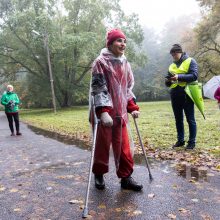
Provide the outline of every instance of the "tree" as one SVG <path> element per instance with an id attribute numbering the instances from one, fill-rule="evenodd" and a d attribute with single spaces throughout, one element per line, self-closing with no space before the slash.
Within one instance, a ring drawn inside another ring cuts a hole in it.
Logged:
<path id="1" fill-rule="evenodd" d="M 203 16 L 201 21 L 195 29 L 198 47 L 196 56 L 197 55 L 199 63 L 201 68 L 202 76 L 204 79 L 209 78 L 214 75 L 219 75 L 220 61 L 220 15 L 220 2 L 215 0 L 197 0 L 204 9 L 204 11 Z"/>
<path id="2" fill-rule="evenodd" d="M 136 15 L 126 16 L 119 6 L 119 0 L 96 0 L 92 1 L 88 0 L 64 0 L 62 4 L 54 0 L 50 0 L 45 7 L 43 0 L 37 0 L 33 1 L 29 0 L 3 0 L 0 4 L 0 15 L 2 19 L 0 38 L 0 43 L 1 51 L 0 56 L 8 70 L 10 61 L 12 66 L 18 64 L 34 77 L 27 77 L 26 81 L 30 95 L 37 99 L 42 96 L 40 93 L 47 97 L 50 92 L 49 88 L 49 75 L 45 51 L 42 42 L 42 38 L 32 35 L 32 30 L 36 30 L 43 35 L 47 31 L 49 38 L 49 44 L 54 80 L 56 98 L 60 106 L 69 106 L 75 103 L 83 103 L 87 101 L 89 82 L 90 77 L 89 72 L 93 61 L 100 51 L 105 45 L 105 39 L 106 28 L 111 26 L 122 28 L 125 32 L 129 40 L 129 44 L 127 56 L 140 65 L 146 57 L 136 51 L 143 39 L 143 33 L 141 27 L 138 23 L 138 18 Z M 51 105 L 51 100 L 46 100 L 45 106 Z M 42 100 L 40 98 L 31 103 L 38 103 Z M 44 85 L 40 90 L 38 85 Z M 7 71 L 5 71 L 5 76 L 8 76 Z"/>
<path id="3" fill-rule="evenodd" d="M 135 93 L 138 99 L 143 101 L 152 100 L 163 100 L 169 98 L 168 90 L 164 84 L 164 78 L 167 74 L 168 68 L 172 60 L 172 59 L 169 53 L 171 46 L 176 43 L 180 43 L 190 56 L 194 55 L 193 52 L 195 47 L 194 42 L 191 37 L 193 37 L 193 28 L 197 19 L 198 15 L 190 15 L 188 16 L 181 16 L 175 19 L 170 20 L 165 26 L 163 30 L 159 35 L 155 33 L 152 29 L 144 28 L 144 34 L 145 38 L 143 44 L 143 49 L 148 56 L 148 62 L 145 66 L 140 68 L 136 73 L 136 79 Z"/>

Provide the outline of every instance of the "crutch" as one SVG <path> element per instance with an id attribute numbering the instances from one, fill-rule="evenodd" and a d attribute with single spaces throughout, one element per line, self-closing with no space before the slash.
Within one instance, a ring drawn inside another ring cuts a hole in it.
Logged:
<path id="1" fill-rule="evenodd" d="M 85 204 L 82 214 L 82 218 L 87 218 L 88 214 L 88 202 L 89 194 L 91 179 L 92 169 L 94 157 L 95 147 L 96 141 L 97 129 L 98 125 L 98 121 L 95 111 L 94 97 L 92 95 L 92 109 L 94 116 L 94 122 L 93 137 L 93 141 L 92 145 L 91 154 L 90 166 L 88 180 L 87 190 L 85 200 Z"/>
<path id="2" fill-rule="evenodd" d="M 139 131 L 136 120 L 133 116 L 135 126 L 136 128 L 137 133 L 141 147 L 143 152 L 147 167 L 149 174 L 149 176 L 150 180 L 154 180 L 153 179 L 150 169 L 147 157 L 143 144 Z"/>

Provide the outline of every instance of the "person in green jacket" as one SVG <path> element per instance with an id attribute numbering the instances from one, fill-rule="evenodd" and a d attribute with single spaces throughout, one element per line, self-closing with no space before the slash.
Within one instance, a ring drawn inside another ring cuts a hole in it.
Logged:
<path id="1" fill-rule="evenodd" d="M 13 123 L 13 119 L 14 119 L 16 131 L 16 135 L 22 135 L 20 132 L 19 127 L 20 129 L 19 122 L 19 115 L 18 110 L 19 110 L 18 106 L 20 103 L 20 101 L 16 93 L 13 92 L 13 87 L 12 85 L 8 85 L 7 87 L 7 91 L 4 93 L 3 94 L 1 100 L 1 104 L 5 106 L 5 113 L 7 117 L 9 123 L 9 127 L 11 131 L 11 136 L 15 136 L 14 128 Z"/>

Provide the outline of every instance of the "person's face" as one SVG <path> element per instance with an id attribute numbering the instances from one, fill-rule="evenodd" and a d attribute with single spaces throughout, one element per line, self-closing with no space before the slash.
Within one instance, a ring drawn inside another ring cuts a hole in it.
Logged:
<path id="1" fill-rule="evenodd" d="M 181 57 L 182 53 L 176 52 L 172 52 L 171 55 L 172 56 L 174 61 L 178 61 Z"/>
<path id="2" fill-rule="evenodd" d="M 7 86 L 7 91 L 12 92 L 13 91 L 13 87 L 9 86 L 8 88 Z"/>
<path id="3" fill-rule="evenodd" d="M 117 57 L 119 57 L 123 55 L 126 47 L 126 39 L 120 38 L 116 39 L 112 44 L 111 46 L 110 44 L 110 49 L 113 54 Z"/>

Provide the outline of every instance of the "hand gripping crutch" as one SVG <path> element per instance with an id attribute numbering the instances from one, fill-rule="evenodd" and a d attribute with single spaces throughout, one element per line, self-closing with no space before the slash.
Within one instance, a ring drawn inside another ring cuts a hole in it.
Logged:
<path id="1" fill-rule="evenodd" d="M 133 116 L 135 126 L 136 128 L 137 133 L 141 147 L 143 152 L 147 167 L 149 174 L 149 176 L 150 180 L 154 180 L 153 179 L 150 169 L 147 157 L 143 144 L 139 131 L 136 120 Z"/>
<path id="2" fill-rule="evenodd" d="M 88 202 L 89 194 L 91 179 L 92 169 L 94 157 L 95 147 L 96 141 L 97 129 L 98 125 L 98 121 L 95 111 L 94 97 L 92 95 L 92 109 L 94 117 L 94 121 L 93 136 L 93 140 L 91 152 L 90 168 L 89 171 L 88 182 L 86 196 L 85 200 L 85 204 L 82 215 L 82 218 L 87 218 L 88 214 Z"/>

